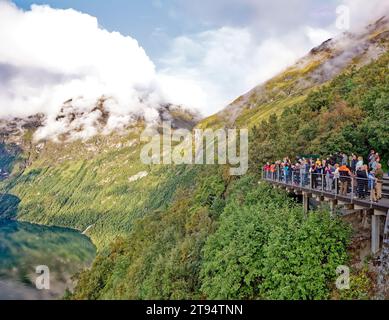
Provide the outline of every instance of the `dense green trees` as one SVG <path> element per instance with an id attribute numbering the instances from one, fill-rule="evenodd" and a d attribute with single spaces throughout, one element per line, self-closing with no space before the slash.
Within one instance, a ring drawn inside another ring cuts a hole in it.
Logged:
<path id="1" fill-rule="evenodd" d="M 201 167 L 182 167 L 180 173 L 192 177 L 192 185 L 180 188 L 176 188 L 172 200 L 167 202 L 167 208 L 156 209 L 134 222 L 131 232 L 128 237 L 119 239 L 113 243 L 109 249 L 104 251 L 96 261 L 92 269 L 82 274 L 74 298 L 79 299 L 113 298 L 128 299 L 197 299 L 201 298 L 199 275 L 202 258 L 202 249 L 207 237 L 215 230 L 215 221 L 223 209 L 224 205 L 223 196 L 227 183 L 223 178 L 224 167 L 208 166 L 206 171 Z"/>
<path id="2" fill-rule="evenodd" d="M 201 272 L 202 280 L 202 291 L 210 299 L 321 299 L 328 298 L 330 293 L 330 283 L 335 277 L 336 268 L 347 260 L 346 253 L 348 230 L 338 219 L 331 219 L 328 213 L 316 212 L 305 218 L 300 207 L 285 195 L 272 190 L 266 185 L 256 186 L 256 180 L 251 177 L 245 177 L 233 186 L 234 191 L 220 219 L 217 231 L 208 240 L 204 248 L 204 260 Z"/>

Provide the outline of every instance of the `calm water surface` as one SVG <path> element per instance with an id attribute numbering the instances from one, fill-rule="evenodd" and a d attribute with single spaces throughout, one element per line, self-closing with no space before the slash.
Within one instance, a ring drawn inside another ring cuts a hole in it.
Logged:
<path id="1" fill-rule="evenodd" d="M 90 266 L 95 256 L 96 249 L 89 238 L 76 231 L 64 228 L 40 226 L 26 223 L 4 220 L 0 220 L 0 299 L 25 299 L 29 300 L 44 299 L 61 299 L 68 288 L 72 290 L 74 283 L 71 277 L 78 272 Z M 50 273 L 50 290 L 37 290 L 35 283 L 37 278 L 36 267 L 42 265 L 49 267 Z"/>

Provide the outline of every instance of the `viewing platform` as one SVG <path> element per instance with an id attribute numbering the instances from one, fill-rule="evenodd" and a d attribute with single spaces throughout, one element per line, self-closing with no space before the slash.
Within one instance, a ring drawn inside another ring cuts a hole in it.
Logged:
<path id="1" fill-rule="evenodd" d="M 376 192 L 375 186 L 366 179 L 362 179 L 353 177 L 342 177 L 337 179 L 321 174 L 293 172 L 285 176 L 285 174 L 276 172 L 262 171 L 262 179 L 267 182 L 278 188 L 283 189 L 298 196 L 302 196 L 304 211 L 307 215 L 310 208 L 310 199 L 315 200 L 319 203 L 325 202 L 329 204 L 332 216 L 336 214 L 337 210 L 342 211 L 342 216 L 362 212 L 371 217 L 371 251 L 373 255 L 378 254 L 382 244 L 389 245 L 388 241 L 389 207 L 389 177 L 386 176 L 380 183 L 382 184 L 382 198 L 376 202 L 374 196 Z"/>

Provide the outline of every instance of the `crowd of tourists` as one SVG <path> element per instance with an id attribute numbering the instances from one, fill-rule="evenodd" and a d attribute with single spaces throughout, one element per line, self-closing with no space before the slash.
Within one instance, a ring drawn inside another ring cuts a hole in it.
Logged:
<path id="1" fill-rule="evenodd" d="M 323 191 L 332 192 L 345 196 L 349 193 L 353 193 L 360 199 L 365 199 L 369 197 L 371 201 L 376 202 L 382 199 L 382 191 L 384 172 L 382 168 L 381 157 L 375 150 L 371 150 L 366 163 L 363 158 L 354 154 L 350 156 L 345 153 L 337 153 L 324 159 L 314 158 L 297 157 L 294 161 L 287 157 L 282 160 L 271 163 L 268 162 L 263 168 L 266 178 L 280 181 L 298 186 L 309 187 L 313 189 L 323 189 Z"/>

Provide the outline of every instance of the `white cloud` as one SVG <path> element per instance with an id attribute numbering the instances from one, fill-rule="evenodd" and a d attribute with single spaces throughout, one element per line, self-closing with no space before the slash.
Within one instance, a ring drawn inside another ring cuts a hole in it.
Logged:
<path id="1" fill-rule="evenodd" d="M 46 6 L 32 6 L 31 11 L 24 12 L 7 2 L 1 1 L 0 6 L 0 61 L 1 67 L 11 67 L 15 70 L 8 82 L 8 92 L 2 91 L 1 103 L 4 107 L 0 111 L 2 115 L 10 111 L 19 113 L 41 111 L 43 107 L 46 111 L 50 111 L 61 106 L 62 102 L 73 97 L 82 96 L 89 100 L 105 94 L 109 95 L 114 94 L 120 100 L 133 102 L 137 95 L 137 90 L 148 89 L 154 80 L 155 74 L 154 66 L 143 50 L 134 39 L 100 29 L 96 18 L 71 10 L 60 10 L 52 9 Z"/>
<path id="2" fill-rule="evenodd" d="M 32 6 L 30 11 L 22 11 L 9 1 L 0 1 L 0 116 L 24 116 L 42 112 L 48 114 L 50 120 L 58 113 L 64 102 L 72 98 L 72 105 L 81 111 L 91 111 L 101 96 L 110 97 L 104 107 L 112 114 L 107 126 L 112 126 L 127 121 L 131 114 L 145 115 L 149 118 L 156 117 L 158 112 L 149 112 L 152 108 L 159 107 L 161 103 L 167 102 L 166 95 L 173 100 L 180 100 L 180 95 L 175 99 L 175 92 L 166 92 L 172 86 L 162 85 L 153 63 L 135 40 L 115 32 L 109 32 L 99 27 L 97 19 L 89 15 L 78 12 L 72 9 L 65 10 L 53 9 L 47 6 Z M 78 126 L 85 126 L 82 134 L 93 135 L 94 116 L 91 112 L 91 117 L 79 120 Z M 69 126 L 66 122 L 54 124 L 50 122 L 41 134 L 60 132 L 60 127 Z M 183 86 L 185 91 L 191 90 Z"/>
<path id="3" fill-rule="evenodd" d="M 307 36 L 312 44 L 318 44 L 332 37 L 333 35 L 330 31 L 323 29 L 317 29 L 307 26 L 305 30 L 305 32 Z"/>

